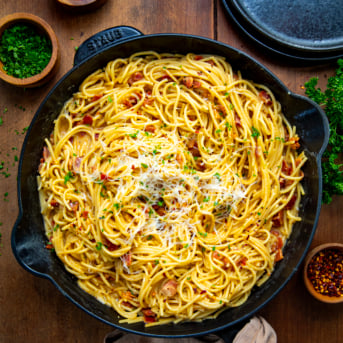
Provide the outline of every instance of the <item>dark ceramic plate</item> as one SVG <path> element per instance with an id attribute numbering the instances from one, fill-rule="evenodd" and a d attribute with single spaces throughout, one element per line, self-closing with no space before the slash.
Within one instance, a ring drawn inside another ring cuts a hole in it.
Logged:
<path id="1" fill-rule="evenodd" d="M 228 0 L 222 0 L 223 6 L 230 17 L 241 30 L 251 39 L 259 45 L 282 56 L 298 60 L 318 62 L 330 61 L 343 56 L 343 4 L 341 0 Z"/>

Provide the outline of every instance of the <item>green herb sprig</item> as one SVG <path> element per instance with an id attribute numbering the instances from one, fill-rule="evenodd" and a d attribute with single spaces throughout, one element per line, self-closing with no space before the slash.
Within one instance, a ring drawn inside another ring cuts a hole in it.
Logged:
<path id="1" fill-rule="evenodd" d="M 332 195 L 343 195 L 343 166 L 342 162 L 343 142 L 343 59 L 337 61 L 338 67 L 334 76 L 328 78 L 327 87 L 324 93 L 321 89 L 317 87 L 318 77 L 314 77 L 305 83 L 306 95 L 318 104 L 323 107 L 329 121 L 330 127 L 330 136 L 328 146 L 323 155 L 322 162 L 323 178 L 323 203 L 329 204 L 332 200 Z"/>

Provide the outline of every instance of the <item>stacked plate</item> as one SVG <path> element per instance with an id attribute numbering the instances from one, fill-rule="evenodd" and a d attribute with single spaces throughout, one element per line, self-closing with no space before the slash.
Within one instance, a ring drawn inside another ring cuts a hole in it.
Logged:
<path id="1" fill-rule="evenodd" d="M 334 60 L 343 56 L 343 10 L 342 1 L 331 0 L 222 0 L 225 10 L 238 27 L 251 39 L 260 46 L 279 55 L 297 60 L 320 62 Z"/>

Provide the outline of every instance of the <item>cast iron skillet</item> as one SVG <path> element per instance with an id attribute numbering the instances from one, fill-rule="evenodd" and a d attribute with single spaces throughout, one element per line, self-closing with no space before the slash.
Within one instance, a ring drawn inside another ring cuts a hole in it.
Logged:
<path id="1" fill-rule="evenodd" d="M 105 30 L 85 41 L 76 54 L 74 67 L 54 86 L 40 106 L 31 123 L 22 148 L 18 174 L 18 189 L 19 215 L 12 232 L 12 249 L 19 263 L 26 269 L 35 275 L 50 279 L 60 292 L 75 304 L 89 314 L 108 324 L 125 331 L 149 336 L 168 337 L 186 337 L 203 335 L 215 332 L 219 333 L 227 342 L 231 341 L 233 332 L 259 310 L 281 290 L 298 268 L 310 244 L 316 228 L 321 204 L 322 183 L 321 178 L 321 156 L 328 142 L 329 128 L 325 114 L 317 105 L 306 98 L 293 94 L 270 72 L 259 63 L 245 54 L 229 46 L 210 39 L 190 35 L 168 34 L 143 35 L 132 27 L 121 26 Z M 241 70 L 243 77 L 269 86 L 283 106 L 283 111 L 292 125 L 296 125 L 302 147 L 309 159 L 304 168 L 305 177 L 303 183 L 306 194 L 302 199 L 300 213 L 302 221 L 296 224 L 292 234 L 284 249 L 284 259 L 276 265 L 275 271 L 263 287 L 254 289 L 246 303 L 239 307 L 226 310 L 215 320 L 207 320 L 202 323 L 192 323 L 172 324 L 147 328 L 141 323 L 131 325 L 119 323 L 120 318 L 114 310 L 100 303 L 77 286 L 75 277 L 68 273 L 55 254 L 45 249 L 46 239 L 40 209 L 36 178 L 45 137 L 49 136 L 53 128 L 53 123 L 66 100 L 71 97 L 85 77 L 111 60 L 120 57 L 127 57 L 136 52 L 149 50 L 176 53 L 216 54 L 226 57 L 235 70 Z"/>

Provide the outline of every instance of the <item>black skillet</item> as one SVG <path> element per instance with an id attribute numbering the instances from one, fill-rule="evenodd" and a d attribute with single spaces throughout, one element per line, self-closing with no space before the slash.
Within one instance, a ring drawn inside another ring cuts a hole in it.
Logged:
<path id="1" fill-rule="evenodd" d="M 54 86 L 40 106 L 31 123 L 24 142 L 19 163 L 18 182 L 19 215 L 12 232 L 12 249 L 18 261 L 25 269 L 38 276 L 50 279 L 60 292 L 79 307 L 94 317 L 112 326 L 125 331 L 142 335 L 171 338 L 197 336 L 215 332 L 223 337 L 226 342 L 230 342 L 235 332 L 282 289 L 299 267 L 314 235 L 320 210 L 322 186 L 321 175 L 321 156 L 328 142 L 329 130 L 328 122 L 324 113 L 317 105 L 308 99 L 292 93 L 273 74 L 252 58 L 229 46 L 213 40 L 196 36 L 176 34 L 163 34 L 145 35 L 133 28 L 122 26 L 105 30 L 90 38 L 81 45 L 75 57 L 75 66 Z M 235 70 L 241 70 L 243 77 L 268 86 L 274 93 L 283 106 L 283 110 L 290 123 L 296 126 L 302 148 L 308 157 L 308 161 L 303 169 L 305 174 L 303 185 L 306 193 L 301 202 L 300 214 L 302 221 L 294 226 L 293 232 L 284 249 L 284 259 L 277 263 L 274 273 L 262 287 L 254 289 L 249 299 L 241 306 L 227 310 L 214 320 L 207 320 L 201 323 L 189 322 L 175 325 L 171 324 L 146 328 L 143 323 L 129 324 L 119 323 L 120 318 L 114 310 L 100 303 L 77 286 L 75 277 L 68 273 L 55 254 L 45 249 L 46 239 L 40 209 L 36 177 L 45 137 L 49 136 L 53 128 L 53 123 L 66 100 L 71 97 L 85 77 L 97 69 L 105 66 L 107 62 L 119 57 L 127 57 L 137 51 L 155 50 L 159 52 L 209 54 L 216 54 L 226 57 Z"/>

